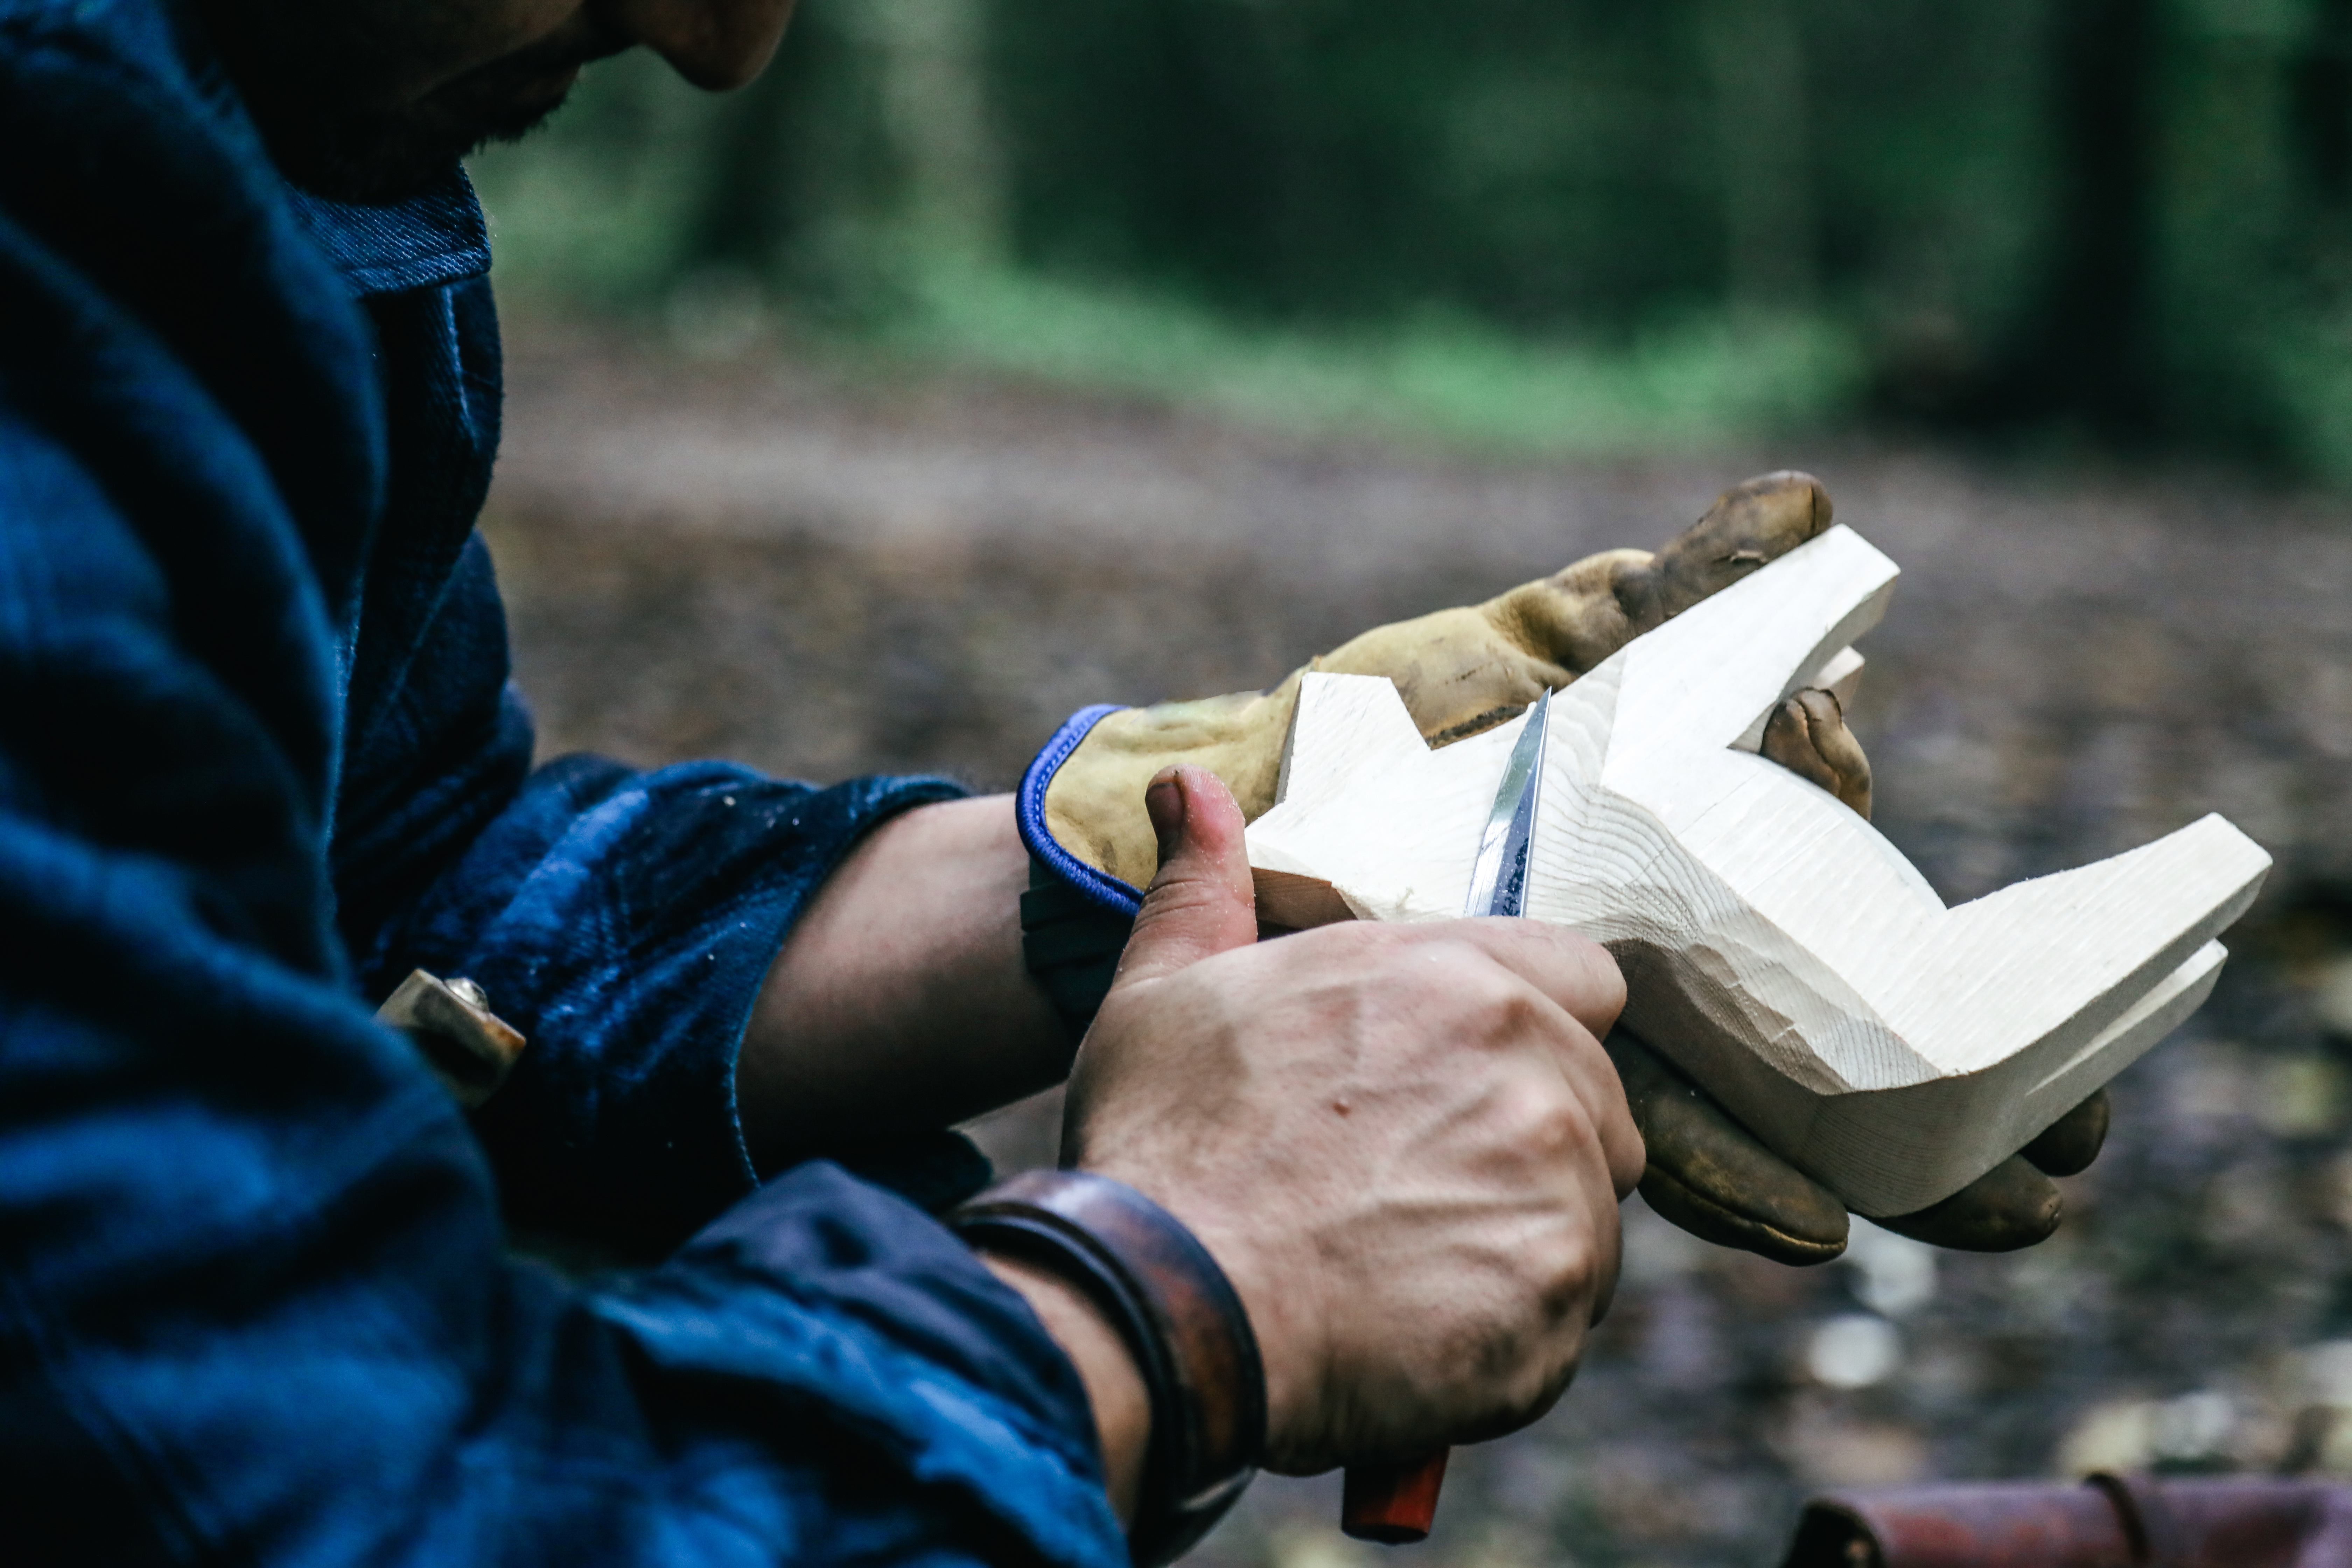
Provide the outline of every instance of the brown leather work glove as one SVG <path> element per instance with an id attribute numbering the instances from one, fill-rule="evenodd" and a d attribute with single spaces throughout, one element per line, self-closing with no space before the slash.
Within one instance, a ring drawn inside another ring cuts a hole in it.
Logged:
<path id="1" fill-rule="evenodd" d="M 1251 821 L 1273 806 L 1283 750 L 1300 683 L 1310 671 L 1384 676 L 1393 680 L 1425 739 L 1439 746 L 1507 721 L 1546 690 L 1566 687 L 1633 638 L 1830 527 L 1832 504 L 1817 480 L 1802 473 L 1777 473 L 1748 480 L 1722 495 L 1700 520 L 1657 553 L 1626 548 L 1601 552 L 1476 605 L 1447 609 L 1372 629 L 1299 668 L 1269 690 L 1115 710 L 1091 725 L 1044 791 L 1045 825 L 1055 841 L 1086 863 L 1140 890 L 1157 870 L 1157 844 L 1141 803 L 1146 785 L 1161 768 L 1180 762 L 1204 766 L 1223 779 Z M 1868 765 L 1847 742 L 1865 792 Z"/>
<path id="2" fill-rule="evenodd" d="M 1640 1191 L 1654 1211 L 1696 1237 L 1798 1266 L 1830 1261 L 1845 1249 L 1850 1224 L 1844 1205 L 1832 1194 L 1765 1148 L 1717 1102 L 1623 1029 L 1606 1041 L 1649 1152 Z M 2009 1251 L 2037 1243 L 2054 1232 L 2063 1215 L 2062 1197 L 2050 1177 L 2076 1174 L 2095 1160 L 2107 1131 L 2111 1107 L 2103 1088 L 2000 1165 L 1949 1198 L 1909 1215 L 1877 1219 L 1879 1226 L 1939 1247 L 1969 1251 Z"/>
<path id="3" fill-rule="evenodd" d="M 1663 551 L 1609 550 L 1485 602 L 1374 628 L 1304 667 L 1267 691 L 1078 714 L 1041 753 L 1021 787 L 1020 824 L 1037 867 L 1023 910 L 1029 965 L 1078 1028 L 1108 987 L 1123 927 L 1157 868 L 1157 841 L 1142 804 L 1146 786 L 1161 769 L 1182 762 L 1215 772 L 1252 820 L 1271 808 L 1297 694 L 1308 671 L 1385 676 L 1394 682 L 1425 740 L 1443 746 L 1510 720 L 1544 691 L 1566 687 L 1637 637 L 1829 528 L 1832 505 L 1818 480 L 1784 471 L 1734 486 Z M 1844 1249 L 1848 1216 L 1837 1198 L 1766 1149 L 1706 1095 L 1622 1029 L 1608 1042 L 1649 1150 L 1642 1192 L 1661 1215 L 1704 1238 L 1796 1264 L 1826 1261 Z M 2099 1095 L 1987 1177 L 1921 1215 L 1879 1222 L 1937 1245 L 1994 1251 L 2041 1240 L 2059 1219 L 2059 1194 L 2042 1172 L 2066 1174 L 2088 1163 L 2105 1128 L 2105 1100 Z M 1766 725 L 1762 753 L 1869 815 L 1871 768 L 1832 692 L 1806 690 L 1789 698 Z"/>

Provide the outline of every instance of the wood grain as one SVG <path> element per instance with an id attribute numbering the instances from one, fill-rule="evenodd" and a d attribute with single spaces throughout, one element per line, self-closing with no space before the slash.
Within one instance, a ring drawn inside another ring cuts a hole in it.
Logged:
<path id="1" fill-rule="evenodd" d="M 1997 1163 L 2175 1027 L 2209 993 L 2225 953 L 2214 938 L 2252 902 L 2271 861 L 2264 850 L 2215 815 L 2132 851 L 1948 908 L 1892 842 L 1824 791 L 1753 753 L 1764 716 L 1794 689 L 1852 680 L 1860 669 L 1849 646 L 1881 618 L 1897 573 L 1886 556 L 1840 525 L 1631 644 L 1554 699 L 1527 914 L 1582 931 L 1612 950 L 1629 980 L 1625 1023 L 1724 1101 L 1761 1139 L 1867 1215 L 1906 1214 L 1946 1197 Z M 1284 761 L 1278 805 L 1249 830 L 1264 920 L 1298 927 L 1343 917 L 1425 921 L 1460 910 L 1481 824 L 1522 719 L 1451 746 L 1428 750 L 1387 680 L 1316 674 L 1305 684 Z"/>

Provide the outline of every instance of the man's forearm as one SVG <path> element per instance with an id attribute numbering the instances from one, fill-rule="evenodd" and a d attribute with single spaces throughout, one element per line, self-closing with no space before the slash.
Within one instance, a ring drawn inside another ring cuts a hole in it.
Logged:
<path id="1" fill-rule="evenodd" d="M 964 1119 L 1060 1080 L 1072 1053 L 1061 1025 L 1023 963 L 1017 900 L 1028 877 L 1028 857 L 1019 838 L 1009 795 L 927 805 L 897 817 L 866 839 L 823 886 L 771 968 L 742 1050 L 736 1080 L 742 1123 L 754 1160 L 763 1170 L 814 1152 L 854 1147 Z"/>

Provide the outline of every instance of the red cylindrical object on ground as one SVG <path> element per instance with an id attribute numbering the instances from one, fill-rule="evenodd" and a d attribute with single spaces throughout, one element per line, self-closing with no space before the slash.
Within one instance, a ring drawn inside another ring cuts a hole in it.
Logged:
<path id="1" fill-rule="evenodd" d="M 1412 1543 L 1424 1540 L 1431 1529 L 1450 1451 L 1442 1449 L 1429 1458 L 1412 1464 L 1353 1466 L 1345 1471 L 1341 1528 L 1348 1536 L 1385 1544 Z"/>
<path id="2" fill-rule="evenodd" d="M 1844 1568 L 1865 1562 L 1885 1568 L 2139 1568 L 2131 1538 L 2108 1496 L 2095 1488 L 2022 1482 L 1918 1487 L 1834 1495 L 1811 1503 L 1785 1568 Z"/>
<path id="3" fill-rule="evenodd" d="M 2021 1482 L 1921 1486 L 1828 1495 L 1810 1503 L 1782 1568 L 1845 1568 L 1863 1563 L 1877 1568 L 2352 1568 L 2352 1488 L 2319 1479 L 2256 1477 L 2161 1479 L 2100 1474 L 2085 1485 Z"/>

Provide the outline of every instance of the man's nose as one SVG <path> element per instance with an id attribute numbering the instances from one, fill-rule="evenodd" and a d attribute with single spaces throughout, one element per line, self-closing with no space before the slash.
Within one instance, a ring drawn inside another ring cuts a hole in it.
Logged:
<path id="1" fill-rule="evenodd" d="M 686 80 L 703 89 L 724 90 L 740 87 L 757 76 L 772 58 L 793 10 L 795 0 L 618 0 L 613 12 L 635 39 L 662 56 Z"/>

